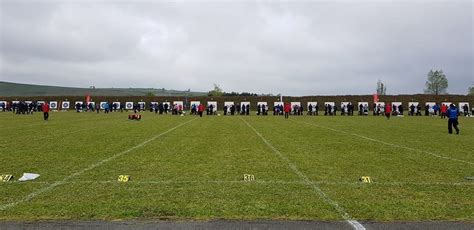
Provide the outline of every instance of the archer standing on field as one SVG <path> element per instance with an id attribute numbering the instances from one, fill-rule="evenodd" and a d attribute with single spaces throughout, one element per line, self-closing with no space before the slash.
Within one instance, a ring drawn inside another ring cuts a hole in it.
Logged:
<path id="1" fill-rule="evenodd" d="M 446 113 L 446 114 L 448 117 L 448 133 L 451 134 L 452 134 L 452 128 L 454 127 L 455 131 L 456 129 L 456 134 L 459 134 L 460 129 L 456 126 L 458 126 L 458 115 L 459 111 L 458 110 L 454 105 L 455 104 L 450 104 L 449 108 Z"/>
<path id="2" fill-rule="evenodd" d="M 49 113 L 50 109 L 49 105 L 46 101 L 42 106 L 43 116 L 44 114 L 44 120 L 47 121 L 49 117 Z"/>

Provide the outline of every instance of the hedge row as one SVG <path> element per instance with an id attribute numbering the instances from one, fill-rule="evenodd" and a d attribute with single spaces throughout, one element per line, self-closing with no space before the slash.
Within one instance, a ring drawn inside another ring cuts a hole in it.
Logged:
<path id="1" fill-rule="evenodd" d="M 217 101 L 218 105 L 218 108 L 222 108 L 225 101 L 231 101 L 238 103 L 246 101 L 250 102 L 252 107 L 256 106 L 257 102 L 268 102 L 269 107 L 273 107 L 273 102 L 280 101 L 280 97 L 274 96 L 223 96 L 219 97 L 199 96 L 195 97 L 173 96 L 153 96 L 149 97 L 139 96 L 93 96 L 90 100 L 97 102 L 105 101 L 109 102 L 113 102 L 117 101 L 123 103 L 131 101 L 136 103 L 142 101 L 147 103 L 151 102 L 178 101 L 188 102 L 187 107 L 189 106 L 190 101 L 199 101 L 204 104 L 208 101 Z M 470 95 L 438 95 L 417 94 L 413 95 L 383 95 L 379 96 L 379 102 L 402 102 L 404 106 L 408 106 L 408 102 L 420 102 L 423 106 L 425 102 L 451 102 L 457 104 L 460 102 L 467 102 L 472 106 L 474 103 L 474 96 Z M 355 105 L 359 102 L 369 102 L 370 105 L 373 101 L 373 95 L 339 95 L 337 96 L 323 96 L 283 97 L 283 102 L 301 102 L 303 106 L 307 106 L 307 102 L 317 102 L 321 105 L 325 102 L 335 102 L 337 106 L 342 102 L 350 102 Z M 85 96 L 27 96 L 23 97 L 0 97 L 0 101 L 28 100 L 35 101 L 68 101 L 72 102 L 79 101 L 86 101 Z"/>

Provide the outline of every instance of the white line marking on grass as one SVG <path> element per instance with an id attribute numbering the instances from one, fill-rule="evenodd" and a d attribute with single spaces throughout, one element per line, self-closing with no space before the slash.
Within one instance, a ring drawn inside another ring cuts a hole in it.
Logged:
<path id="1" fill-rule="evenodd" d="M 290 184 L 305 185 L 310 185 L 304 181 L 266 181 L 258 180 L 250 182 L 245 181 L 241 180 L 210 180 L 170 180 L 140 181 L 132 180 L 125 183 L 134 184 L 249 184 L 272 185 Z M 311 183 L 322 185 L 336 185 L 341 186 L 345 185 L 352 186 L 372 186 L 376 185 L 387 186 L 474 186 L 474 182 L 374 182 L 370 183 L 352 182 L 343 182 L 321 181 L 311 181 Z M 88 181 L 68 181 L 62 184 L 125 184 L 114 180 L 96 181 L 90 180 Z M 0 182 L 0 186 L 8 184 L 52 184 L 60 181 L 32 181 L 26 182 L 12 181 L 1 183 Z"/>
<path id="2" fill-rule="evenodd" d="M 287 163 L 294 173 L 296 174 L 319 195 L 325 201 L 329 204 L 333 206 L 337 212 L 341 215 L 344 220 L 351 225 L 354 229 L 359 230 L 365 230 L 365 227 L 361 225 L 358 221 L 353 219 L 338 203 L 333 200 L 325 193 L 321 190 L 319 186 L 311 181 L 307 176 L 300 171 L 294 163 L 293 163 L 284 155 L 277 149 L 261 134 L 243 118 L 239 117 L 243 122 L 259 136 L 268 147 L 282 159 L 287 162 Z"/>
<path id="3" fill-rule="evenodd" d="M 187 124 L 196 119 L 196 118 L 188 121 L 180 124 L 148 139 L 141 143 L 128 149 L 111 156 L 96 163 L 86 168 L 69 175 L 64 178 L 63 180 L 55 182 L 46 187 L 40 189 L 36 191 L 31 193 L 19 200 L 11 203 L 5 204 L 0 206 L 0 211 L 3 211 L 7 209 L 15 206 L 19 204 L 30 200 L 41 194 L 46 192 L 52 190 L 58 186 L 68 183 L 70 179 L 80 175 L 88 171 L 96 168 L 100 166 L 125 154 L 142 147 L 149 143 L 166 134 L 171 132 L 180 127 Z"/>
<path id="4" fill-rule="evenodd" d="M 472 165 L 474 165 L 474 162 L 467 161 L 449 157 L 444 156 L 430 152 L 417 149 L 400 145 L 395 144 L 375 139 L 365 136 L 341 130 L 339 130 L 323 126 L 301 121 L 295 121 L 293 122 L 301 123 L 321 128 L 329 130 L 336 132 L 354 136 L 374 142 L 380 143 L 386 145 L 398 148 L 400 148 L 408 150 L 426 154 L 439 158 L 449 160 L 460 162 Z"/>

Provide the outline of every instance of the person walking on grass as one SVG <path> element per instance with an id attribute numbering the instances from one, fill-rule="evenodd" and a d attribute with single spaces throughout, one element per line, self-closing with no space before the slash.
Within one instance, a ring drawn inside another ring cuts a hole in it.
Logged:
<path id="1" fill-rule="evenodd" d="M 452 128 L 454 127 L 455 131 L 456 129 L 456 134 L 459 134 L 460 131 L 458 127 L 458 116 L 459 112 L 457 108 L 453 105 L 455 104 L 450 104 L 449 108 L 446 113 L 448 117 L 448 133 L 451 134 L 452 134 Z"/>
<path id="2" fill-rule="evenodd" d="M 441 119 L 445 119 L 447 115 L 448 106 L 444 104 L 441 106 Z"/>
<path id="3" fill-rule="evenodd" d="M 47 121 L 48 121 L 50 108 L 48 103 L 46 102 L 45 102 L 42 107 L 43 114 L 44 116 L 44 120 Z"/>
<path id="4" fill-rule="evenodd" d="M 289 114 L 291 111 L 291 105 L 289 103 L 285 103 L 284 108 L 285 119 L 288 119 L 289 118 Z"/>
<path id="5" fill-rule="evenodd" d="M 387 120 L 389 120 L 391 115 L 392 109 L 392 105 L 391 107 L 390 103 L 387 103 L 385 106 L 384 113 L 385 111 L 385 115 L 387 118 Z"/>
<path id="6" fill-rule="evenodd" d="M 204 105 L 202 104 L 200 104 L 197 109 L 200 117 L 202 117 L 203 113 L 205 109 Z"/>

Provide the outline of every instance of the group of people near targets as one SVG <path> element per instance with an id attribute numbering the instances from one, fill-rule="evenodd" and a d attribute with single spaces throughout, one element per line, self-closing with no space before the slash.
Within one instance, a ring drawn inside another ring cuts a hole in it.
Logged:
<path id="1" fill-rule="evenodd" d="M 424 110 L 424 116 L 439 116 L 443 119 L 448 118 L 448 132 L 453 134 L 453 127 L 459 135 L 458 120 L 461 111 L 453 104 L 448 105 L 444 104 L 439 105 L 436 103 L 433 105 L 426 104 Z M 29 103 L 22 101 L 11 103 L 6 103 L 2 101 L 0 104 L 0 111 L 11 111 L 16 114 L 32 114 L 36 111 L 43 112 L 45 122 L 49 119 L 49 113 L 51 109 L 47 102 L 40 103 L 33 101 Z M 88 111 L 100 113 L 101 110 L 105 113 L 129 110 L 133 110 L 135 114 L 141 111 L 145 111 L 145 103 L 135 103 L 132 107 L 127 109 L 124 104 L 110 103 L 94 104 L 76 103 L 73 108 L 78 112 Z M 150 103 L 149 110 L 158 114 L 185 115 L 183 103 L 178 103 L 172 104 L 167 101 L 162 103 Z M 387 103 L 385 105 L 374 103 L 372 109 L 374 117 L 383 114 L 388 120 L 393 115 L 404 115 L 404 109 L 403 105 L 398 105 Z M 278 116 L 283 114 L 287 120 L 291 114 L 298 116 L 304 115 L 304 110 L 303 106 L 299 104 L 282 103 L 273 106 L 273 115 Z M 225 105 L 223 108 L 223 115 L 250 115 L 251 108 L 249 102 L 241 105 L 237 104 Z M 218 115 L 216 105 L 210 103 L 207 107 L 200 103 L 194 103 L 190 105 L 191 115 L 198 115 L 202 118 L 204 111 L 208 115 Z M 421 105 L 412 103 L 408 108 L 408 116 L 422 116 L 422 110 Z M 324 105 L 324 116 L 335 116 L 338 111 L 338 107 L 333 103 Z M 354 114 L 354 106 L 350 103 L 345 104 L 341 104 L 340 114 L 351 116 Z M 257 104 L 256 109 L 256 115 L 268 116 L 269 106 L 265 104 Z M 319 115 L 319 108 L 318 104 L 308 104 L 307 109 L 307 115 L 315 116 Z M 368 115 L 369 109 L 367 104 L 359 104 L 358 115 Z M 470 116 L 469 108 L 468 104 L 464 104 L 461 109 L 462 113 L 466 116 Z M 129 119 L 136 120 L 140 120 L 142 115 L 130 115 Z"/>

